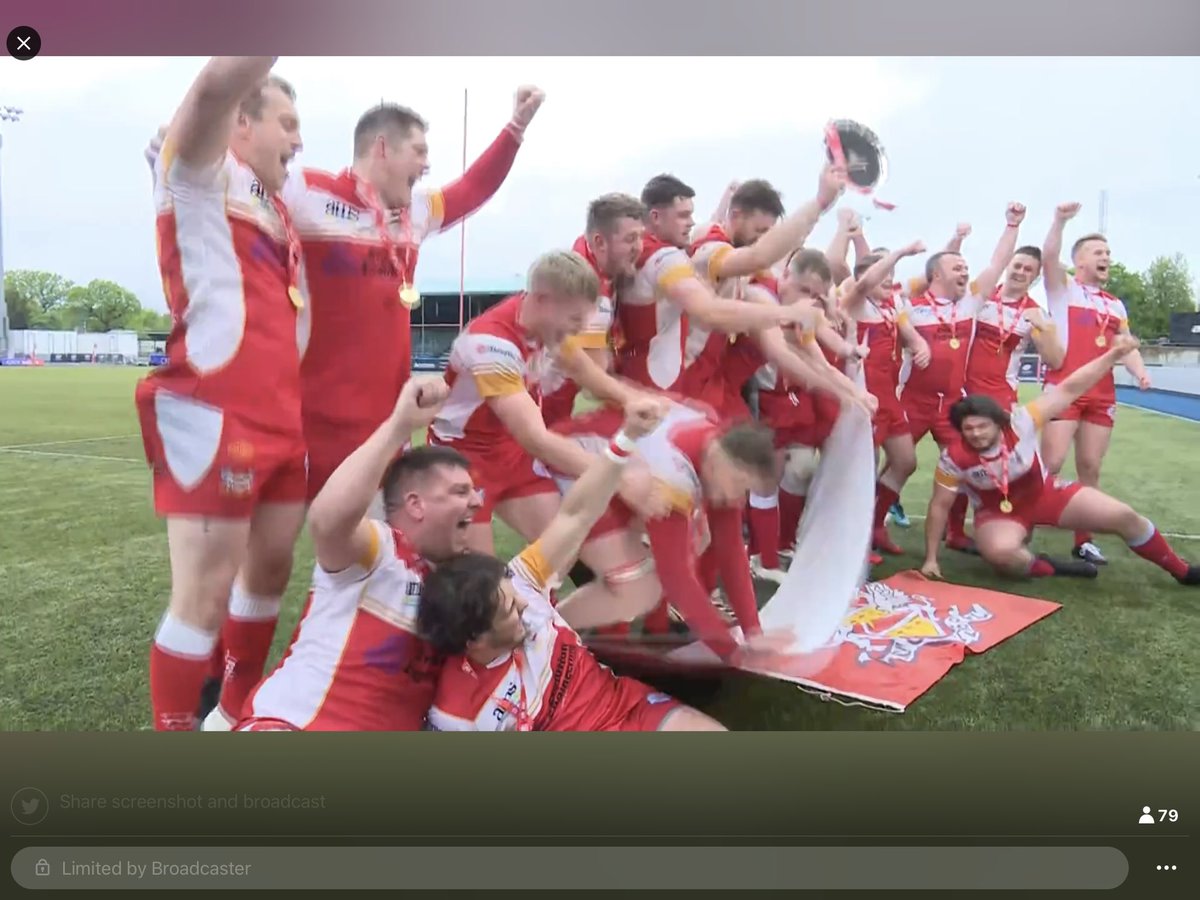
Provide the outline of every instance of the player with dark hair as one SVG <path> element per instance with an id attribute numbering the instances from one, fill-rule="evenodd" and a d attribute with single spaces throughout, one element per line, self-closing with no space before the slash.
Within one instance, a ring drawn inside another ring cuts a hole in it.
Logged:
<path id="1" fill-rule="evenodd" d="M 959 492 L 966 494 L 974 505 L 976 540 L 980 554 L 996 569 L 1014 575 L 1045 576 L 1057 574 L 1096 577 L 1097 567 L 1089 561 L 1056 562 L 1045 556 L 1035 558 L 1026 547 L 1026 537 L 1037 526 L 1089 530 L 1121 536 L 1133 552 L 1164 569 L 1183 585 L 1200 586 L 1200 566 L 1190 565 L 1178 557 L 1155 526 L 1129 506 L 1082 483 L 1062 481 L 1042 463 L 1038 448 L 1038 429 L 1081 398 L 1139 345 L 1131 335 L 1117 335 L 1102 356 L 1096 357 L 1030 403 L 1007 412 L 993 399 L 984 395 L 970 396 L 954 404 L 950 419 L 960 437 L 943 449 L 926 523 L 926 558 L 921 570 L 928 577 L 941 577 L 936 557 L 949 510 Z"/>
<path id="2" fill-rule="evenodd" d="M 600 664 L 554 608 L 550 596 L 557 574 L 567 567 L 615 494 L 622 467 L 631 456 L 626 448 L 654 430 L 662 413 L 657 402 L 648 399 L 630 403 L 622 428 L 566 494 L 556 515 L 540 536 L 507 566 L 493 557 L 474 553 L 443 565 L 426 579 L 419 614 L 419 628 L 435 649 L 447 655 L 428 720 L 430 729 L 463 731 L 724 731 L 718 722 L 633 679 L 617 676 Z"/>
<path id="3" fill-rule="evenodd" d="M 1111 257 L 1107 239 L 1101 234 L 1087 234 L 1072 244 L 1071 259 L 1076 271 L 1071 278 L 1060 260 L 1064 227 L 1079 212 L 1079 203 L 1059 204 L 1042 252 L 1050 317 L 1056 324 L 1065 353 L 1061 366 L 1046 373 L 1046 385 L 1058 384 L 1086 362 L 1103 355 L 1118 335 L 1129 333 L 1128 315 L 1123 301 L 1103 290 L 1109 276 Z M 1110 372 L 1068 408 L 1061 411 L 1047 423 L 1043 435 L 1044 460 L 1052 473 L 1059 472 L 1074 441 L 1076 474 L 1080 482 L 1097 488 L 1102 462 L 1110 444 L 1116 409 L 1115 381 Z M 1086 528 L 1075 531 L 1073 555 L 1100 565 L 1107 562 Z M 1144 391 L 1152 382 L 1139 352 L 1133 350 L 1122 362 Z"/>
<path id="4" fill-rule="evenodd" d="M 446 400 L 450 390 L 440 377 L 420 375 L 408 379 L 385 422 L 337 468 L 310 506 L 308 520 L 316 558 L 309 595 L 298 626 L 280 663 L 253 691 L 239 717 L 238 731 L 419 731 L 432 701 L 441 659 L 417 633 L 417 618 L 422 582 L 432 567 L 466 551 L 468 530 L 480 500 L 464 457 L 452 449 L 426 446 L 400 453 L 416 429 L 426 426 Z M 367 515 L 382 483 L 386 522 Z"/>

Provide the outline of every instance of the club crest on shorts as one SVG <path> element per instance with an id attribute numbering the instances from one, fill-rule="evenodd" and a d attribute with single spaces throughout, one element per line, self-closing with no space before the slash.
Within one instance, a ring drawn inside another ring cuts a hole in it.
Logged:
<path id="1" fill-rule="evenodd" d="M 865 584 L 850 611 L 826 646 L 836 646 L 847 642 L 859 650 L 857 661 L 863 665 L 873 662 L 888 664 L 915 662 L 924 647 L 956 643 L 968 645 L 982 639 L 976 624 L 993 619 L 993 613 L 978 604 L 963 612 L 953 605 L 947 615 L 939 616 L 936 606 L 931 598 L 902 591 L 881 582 Z"/>
<path id="2" fill-rule="evenodd" d="M 226 494 L 232 497 L 247 497 L 252 493 L 254 480 L 252 471 L 238 471 L 227 467 L 220 470 L 221 490 Z"/>

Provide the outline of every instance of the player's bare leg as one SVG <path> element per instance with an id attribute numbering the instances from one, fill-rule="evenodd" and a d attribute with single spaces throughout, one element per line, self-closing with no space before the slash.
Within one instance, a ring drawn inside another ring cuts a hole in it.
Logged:
<path id="1" fill-rule="evenodd" d="M 1026 545 L 1028 534 L 1026 527 L 1020 522 L 1014 520 L 993 518 L 976 525 L 975 540 L 980 556 L 997 571 L 1015 578 L 1061 575 L 1079 577 L 1097 577 L 1096 567 L 1083 561 L 1057 561 L 1043 555 L 1035 556 Z"/>
<path id="2" fill-rule="evenodd" d="M 1056 476 L 1060 473 L 1072 444 L 1075 439 L 1079 422 L 1071 420 L 1058 420 L 1046 423 L 1043 429 L 1040 447 L 1040 455 L 1049 473 Z"/>
<path id="3" fill-rule="evenodd" d="M 1090 487 L 1083 487 L 1067 504 L 1059 519 L 1059 528 L 1092 531 L 1120 536 L 1134 553 L 1162 568 L 1182 584 L 1200 587 L 1200 566 L 1187 563 L 1177 555 L 1153 523 L 1127 504 Z"/>
<path id="4" fill-rule="evenodd" d="M 275 634 L 283 596 L 289 582 L 294 560 L 294 546 L 304 522 L 306 508 L 303 503 L 264 503 L 257 508 L 251 521 L 245 561 L 235 581 L 229 598 L 228 615 L 220 633 L 226 661 L 218 707 L 205 719 L 204 730 L 227 730 L 241 718 L 242 707 L 249 694 L 262 678 Z"/>
<path id="5" fill-rule="evenodd" d="M 629 623 L 652 612 L 661 601 L 663 592 L 650 553 L 635 530 L 628 528 L 601 535 L 586 542 L 580 550 L 579 559 L 601 576 L 579 588 L 558 604 L 557 611 L 575 631 Z"/>
<path id="6" fill-rule="evenodd" d="M 691 707 L 681 706 L 670 713 L 659 726 L 659 731 L 688 731 L 692 732 L 707 731 L 728 731 L 721 723 Z"/>
<path id="7" fill-rule="evenodd" d="M 1112 428 L 1096 423 L 1084 421 L 1079 423 L 1074 441 L 1076 474 L 1077 481 L 1089 487 L 1098 488 L 1102 463 L 1111 442 Z M 1091 532 L 1085 528 L 1076 531 L 1074 537 L 1074 554 L 1097 564 L 1104 564 L 1106 560 L 1099 549 L 1093 542 Z"/>
<path id="8" fill-rule="evenodd" d="M 890 507 L 897 502 L 905 484 L 917 468 L 917 461 L 915 447 L 911 435 L 893 435 L 884 441 L 883 448 L 886 462 L 878 481 L 872 547 L 895 556 L 902 554 L 903 550 L 891 540 L 884 523 Z"/>
<path id="9" fill-rule="evenodd" d="M 168 608 L 157 629 L 151 650 L 150 681 L 154 726 L 158 730 L 194 730 L 202 689 L 209 672 L 220 629 L 227 615 L 231 588 L 247 552 L 251 520 L 233 520 L 202 517 L 167 517 L 166 525 L 172 583 Z"/>

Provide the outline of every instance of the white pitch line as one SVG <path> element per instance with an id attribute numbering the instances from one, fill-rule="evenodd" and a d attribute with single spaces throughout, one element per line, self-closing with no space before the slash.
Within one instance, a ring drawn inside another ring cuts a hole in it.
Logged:
<path id="1" fill-rule="evenodd" d="M 135 458 L 63 453 L 30 449 L 6 447 L 0 447 L 0 452 L 15 454 L 45 457 L 84 460 L 113 461 L 144 464 L 144 460 Z"/>
<path id="2" fill-rule="evenodd" d="M 1162 532 L 1163 537 L 1174 540 L 1200 541 L 1200 534 L 1173 533 L 1167 532 Z M 924 521 L 926 517 L 922 515 L 909 515 L 908 518 L 911 521 Z M 1046 526 L 1046 528 L 1052 528 L 1052 526 Z M 1059 531 L 1064 529 L 1055 529 Z"/>
<path id="3" fill-rule="evenodd" d="M 39 442 L 0 446 L 0 450 L 12 450 L 74 444 L 113 440 L 126 439 L 139 436 L 137 433 L 129 434 L 114 435 L 86 438 Z"/>

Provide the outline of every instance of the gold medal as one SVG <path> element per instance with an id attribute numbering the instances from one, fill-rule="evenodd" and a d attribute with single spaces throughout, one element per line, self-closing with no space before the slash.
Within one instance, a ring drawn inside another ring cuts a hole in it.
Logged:
<path id="1" fill-rule="evenodd" d="M 1001 501 L 999 505 L 1000 511 L 1005 514 L 1010 514 L 1013 510 L 1013 504 L 1006 498 Z"/>
<path id="2" fill-rule="evenodd" d="M 408 309 L 412 309 L 418 306 L 422 300 L 418 291 L 410 285 L 405 284 L 399 289 L 398 294 L 401 303 Z"/>
<path id="3" fill-rule="evenodd" d="M 954 350 L 958 350 L 961 345 L 960 340 L 956 337 L 952 337 L 949 341 L 949 347 Z"/>
<path id="4" fill-rule="evenodd" d="M 288 288 L 288 296 L 294 306 L 298 311 L 304 307 L 304 299 L 299 289 L 294 284 Z"/>
<path id="5" fill-rule="evenodd" d="M 1100 347 L 1104 347 L 1107 343 L 1107 339 L 1105 335 L 1101 334 L 1095 340 L 1096 345 Z"/>

